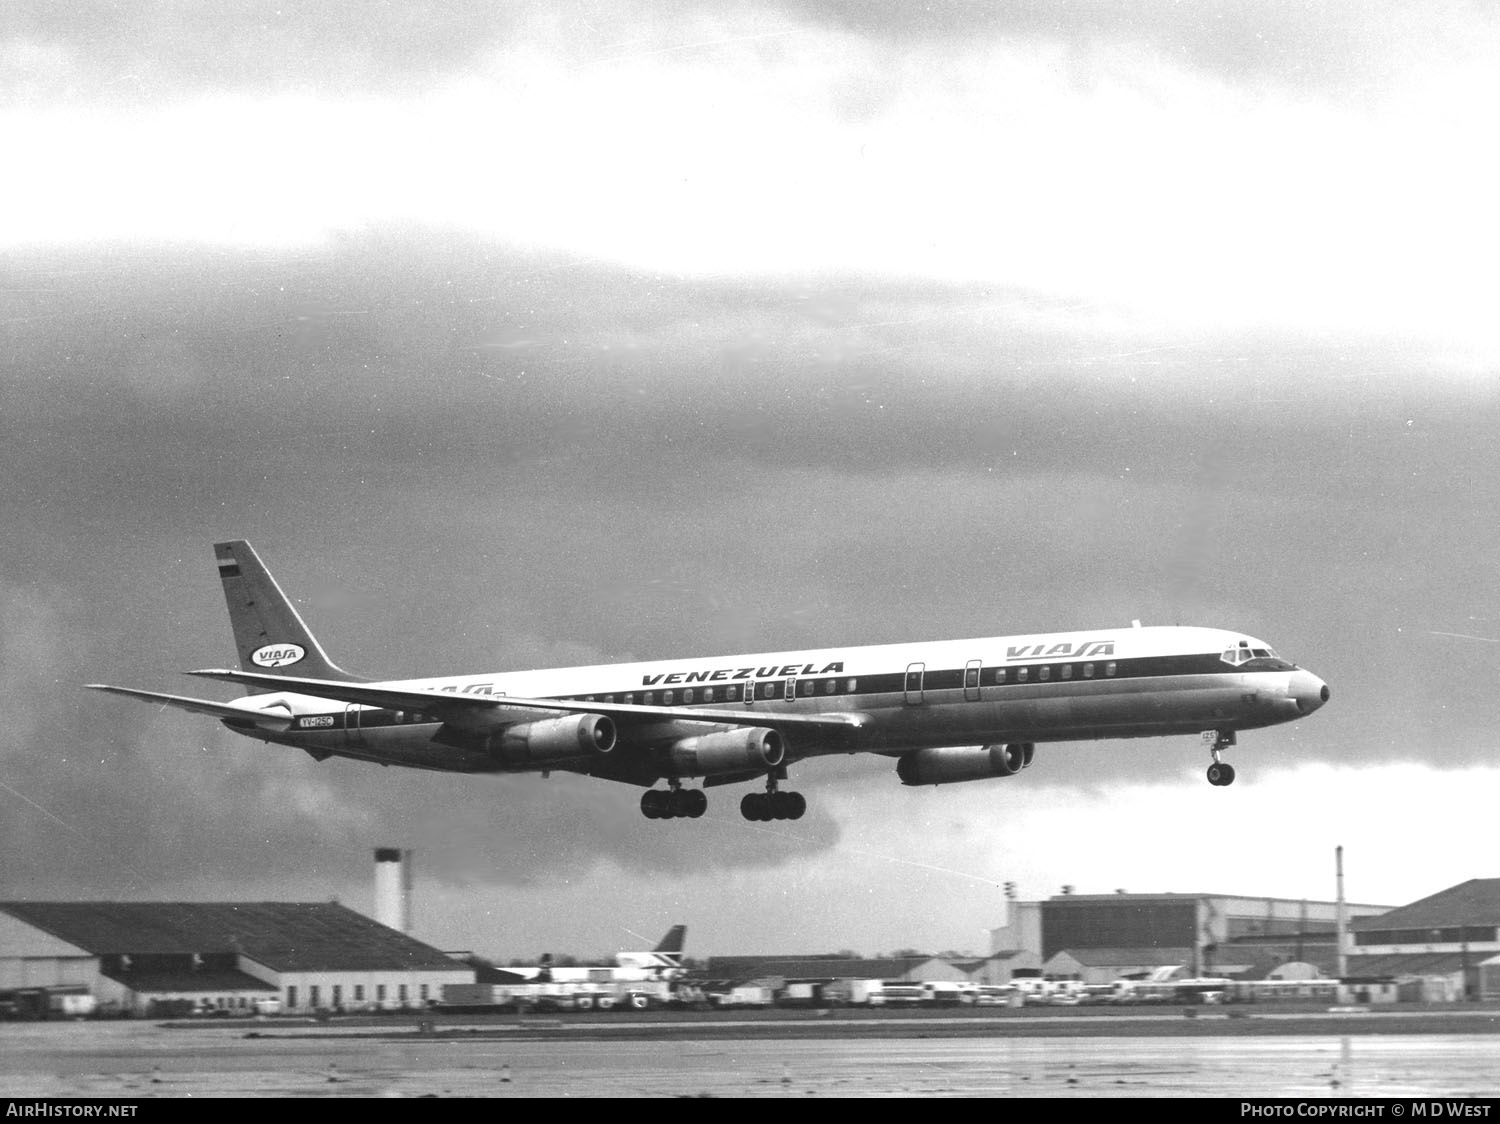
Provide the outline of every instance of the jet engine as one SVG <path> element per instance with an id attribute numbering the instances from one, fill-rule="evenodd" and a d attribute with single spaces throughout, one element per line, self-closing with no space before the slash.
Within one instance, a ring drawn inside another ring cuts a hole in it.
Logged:
<path id="1" fill-rule="evenodd" d="M 933 785 L 1013 775 L 1031 763 L 1034 747 L 1031 742 L 977 747 L 942 747 L 921 749 L 902 756 L 897 763 L 898 776 L 906 786 Z"/>
<path id="2" fill-rule="evenodd" d="M 785 756 L 784 738 L 776 731 L 764 728 L 750 727 L 681 739 L 666 747 L 663 753 L 665 769 L 675 776 L 707 776 L 723 773 L 768 770 L 780 764 Z"/>
<path id="3" fill-rule="evenodd" d="M 614 722 L 606 716 L 589 714 L 576 714 L 510 726 L 488 738 L 488 749 L 492 757 L 508 766 L 524 766 L 592 756 L 610 752 L 617 742 Z"/>

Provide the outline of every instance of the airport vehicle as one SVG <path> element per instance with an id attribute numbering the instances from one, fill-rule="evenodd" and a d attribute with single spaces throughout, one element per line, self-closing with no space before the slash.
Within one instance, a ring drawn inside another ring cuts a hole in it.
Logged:
<path id="1" fill-rule="evenodd" d="M 697 818 L 707 810 L 707 787 L 763 779 L 766 790 L 743 796 L 740 813 L 749 820 L 798 819 L 807 807 L 803 795 L 780 788 L 791 764 L 828 754 L 875 754 L 893 758 L 904 785 L 935 785 L 1012 776 L 1031 766 L 1037 742 L 1200 734 L 1212 757 L 1207 779 L 1216 787 L 1233 783 L 1234 769 L 1220 757 L 1238 733 L 1302 718 L 1328 702 L 1329 688 L 1316 675 L 1278 657 L 1266 643 L 1240 633 L 1213 628 L 1162 626 L 851 647 L 375 682 L 349 675 L 332 662 L 247 541 L 235 540 L 214 545 L 241 669 L 205 669 L 188 674 L 248 686 L 254 693 L 227 703 L 103 684 L 89 687 L 209 715 L 240 734 L 302 749 L 318 760 L 343 757 L 388 765 L 466 773 L 569 771 L 642 787 L 641 810 L 648 819 Z M 691 778 L 702 778 L 704 789 L 682 787 Z"/>

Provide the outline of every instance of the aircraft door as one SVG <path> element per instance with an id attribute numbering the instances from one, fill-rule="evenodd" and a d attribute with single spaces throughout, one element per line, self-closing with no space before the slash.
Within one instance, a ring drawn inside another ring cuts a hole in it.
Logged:
<path id="1" fill-rule="evenodd" d="M 923 683 L 925 672 L 925 663 L 916 662 L 908 665 L 905 678 L 905 700 L 907 704 L 920 704 L 923 700 Z"/>
<path id="2" fill-rule="evenodd" d="M 784 698 L 788 701 L 793 701 L 797 698 L 796 689 L 797 681 L 795 677 L 788 677 L 785 681 Z"/>
<path id="3" fill-rule="evenodd" d="M 353 748 L 363 747 L 364 743 L 360 721 L 361 708 L 355 704 L 347 704 L 345 712 L 345 739 L 346 747 Z"/>
<path id="4" fill-rule="evenodd" d="M 967 662 L 964 674 L 964 697 L 966 701 L 978 701 L 980 697 L 980 679 L 982 660 L 975 659 Z"/>

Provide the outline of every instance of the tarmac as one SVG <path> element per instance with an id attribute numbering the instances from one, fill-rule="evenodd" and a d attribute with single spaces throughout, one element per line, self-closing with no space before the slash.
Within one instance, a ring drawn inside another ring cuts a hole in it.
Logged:
<path id="1" fill-rule="evenodd" d="M 480 1020 L 390 1019 L 155 1022 L 107 1021 L 0 1024 L 0 1097 L 116 1100 L 235 1097 L 649 1098 L 654 1097 L 943 1097 L 1492 1098 L 1500 1095 L 1500 1014 L 1492 1010 L 1432 1011 L 1193 1012 L 1184 1009 L 1144 1015 L 965 1015 L 903 1018 L 767 1013 L 758 1017 L 516 1017 Z"/>

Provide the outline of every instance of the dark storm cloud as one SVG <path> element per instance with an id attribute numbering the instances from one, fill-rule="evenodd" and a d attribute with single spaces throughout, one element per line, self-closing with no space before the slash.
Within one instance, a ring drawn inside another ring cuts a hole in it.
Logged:
<path id="1" fill-rule="evenodd" d="M 307 91 L 384 94 L 486 69 L 493 53 L 514 46 L 541 46 L 572 65 L 597 65 L 642 54 L 711 49 L 726 42 L 832 30 L 906 48 L 929 44 L 957 50 L 988 42 L 1044 42 L 1080 47 L 1128 45 L 1231 80 L 1265 79 L 1318 88 L 1381 85 L 1413 60 L 1449 57 L 1495 29 L 1493 9 L 1483 5 L 1392 0 L 1371 5 L 1350 0 L 1314 5 L 1159 0 L 1126 5 L 1104 0 L 1029 0 L 1010 4 L 967 0 L 918 4 L 820 0 L 812 3 L 738 2 L 708 6 L 686 1 L 621 5 L 583 0 L 565 5 L 447 0 L 419 4 L 215 2 L 168 0 L 146 5 L 87 0 L 65 5 L 25 0 L 6 7 L 4 89 L 13 99 L 61 102 L 99 98 L 121 103 L 213 91 L 271 94 Z"/>
<path id="2" fill-rule="evenodd" d="M 634 790 L 576 778 L 455 778 L 328 762 L 236 738 L 201 720 L 79 690 L 90 680 L 206 695 L 216 688 L 177 674 L 233 658 L 208 545 L 218 537 L 250 537 L 338 660 L 353 671 L 390 676 L 1079 627 L 1131 619 L 1206 621 L 1259 633 L 1333 682 L 1338 705 L 1291 733 L 1301 758 L 1407 760 L 1418 742 L 1446 764 L 1477 760 L 1489 699 L 1451 686 L 1492 651 L 1427 633 L 1479 631 L 1497 600 L 1493 508 L 1495 393 L 1431 375 L 1422 353 L 1365 343 L 1106 332 L 1084 311 L 1010 291 L 861 282 L 719 283 L 499 252 L 471 242 L 391 239 L 295 256 L 63 254 L 13 261 L 2 354 L 13 379 L 0 420 L 11 532 L 0 541 L 0 593 L 4 593 L 5 839 L 21 884 L 62 879 L 93 894 L 138 879 L 294 877 L 326 861 L 328 880 L 363 881 L 364 853 L 347 842 L 391 830 L 454 878 L 512 884 L 578 872 L 607 857 L 628 872 L 761 868 L 836 845 L 840 829 L 817 806 L 795 838 L 712 837 L 685 857 L 679 838 L 640 818 Z M 1058 779 L 1136 776 L 1134 756 L 1070 746 Z M 810 787 L 839 776 L 894 785 L 885 761 L 801 766 Z M 1385 689 L 1393 666 L 1409 671 L 1399 700 Z M 56 847 L 31 846 L 37 831 L 58 832 Z"/>
<path id="3" fill-rule="evenodd" d="M 104 96 L 123 101 L 211 89 L 248 89 L 259 93 L 297 90 L 308 87 L 365 91 L 427 81 L 434 74 L 463 68 L 477 52 L 503 42 L 515 19 L 516 6 L 465 0 L 424 4 L 300 3 L 170 0 L 142 5 L 95 0 L 59 5 L 40 0 L 19 0 L 7 7 L 5 40 L 11 53 L 10 94 L 43 93 L 51 97 Z"/>
<path id="4" fill-rule="evenodd" d="M 960 45 L 986 39 L 1048 42 L 1081 47 L 1136 46 L 1183 66 L 1222 76 L 1229 81 L 1266 80 L 1317 89 L 1349 85 L 1367 87 L 1383 85 L 1416 59 L 1442 61 L 1463 53 L 1475 31 L 1491 36 L 1497 28 L 1494 7 L 1461 1 L 1435 5 L 1415 0 L 1385 0 L 1375 3 L 1346 0 L 1307 5 L 1274 0 L 1162 0 L 1125 4 L 1107 0 L 1023 0 L 998 4 L 979 0 L 936 0 L 932 3 L 870 5 L 854 0 L 816 0 L 784 5 L 789 14 L 814 12 L 830 24 L 881 40 L 909 44 L 925 41 Z"/>

